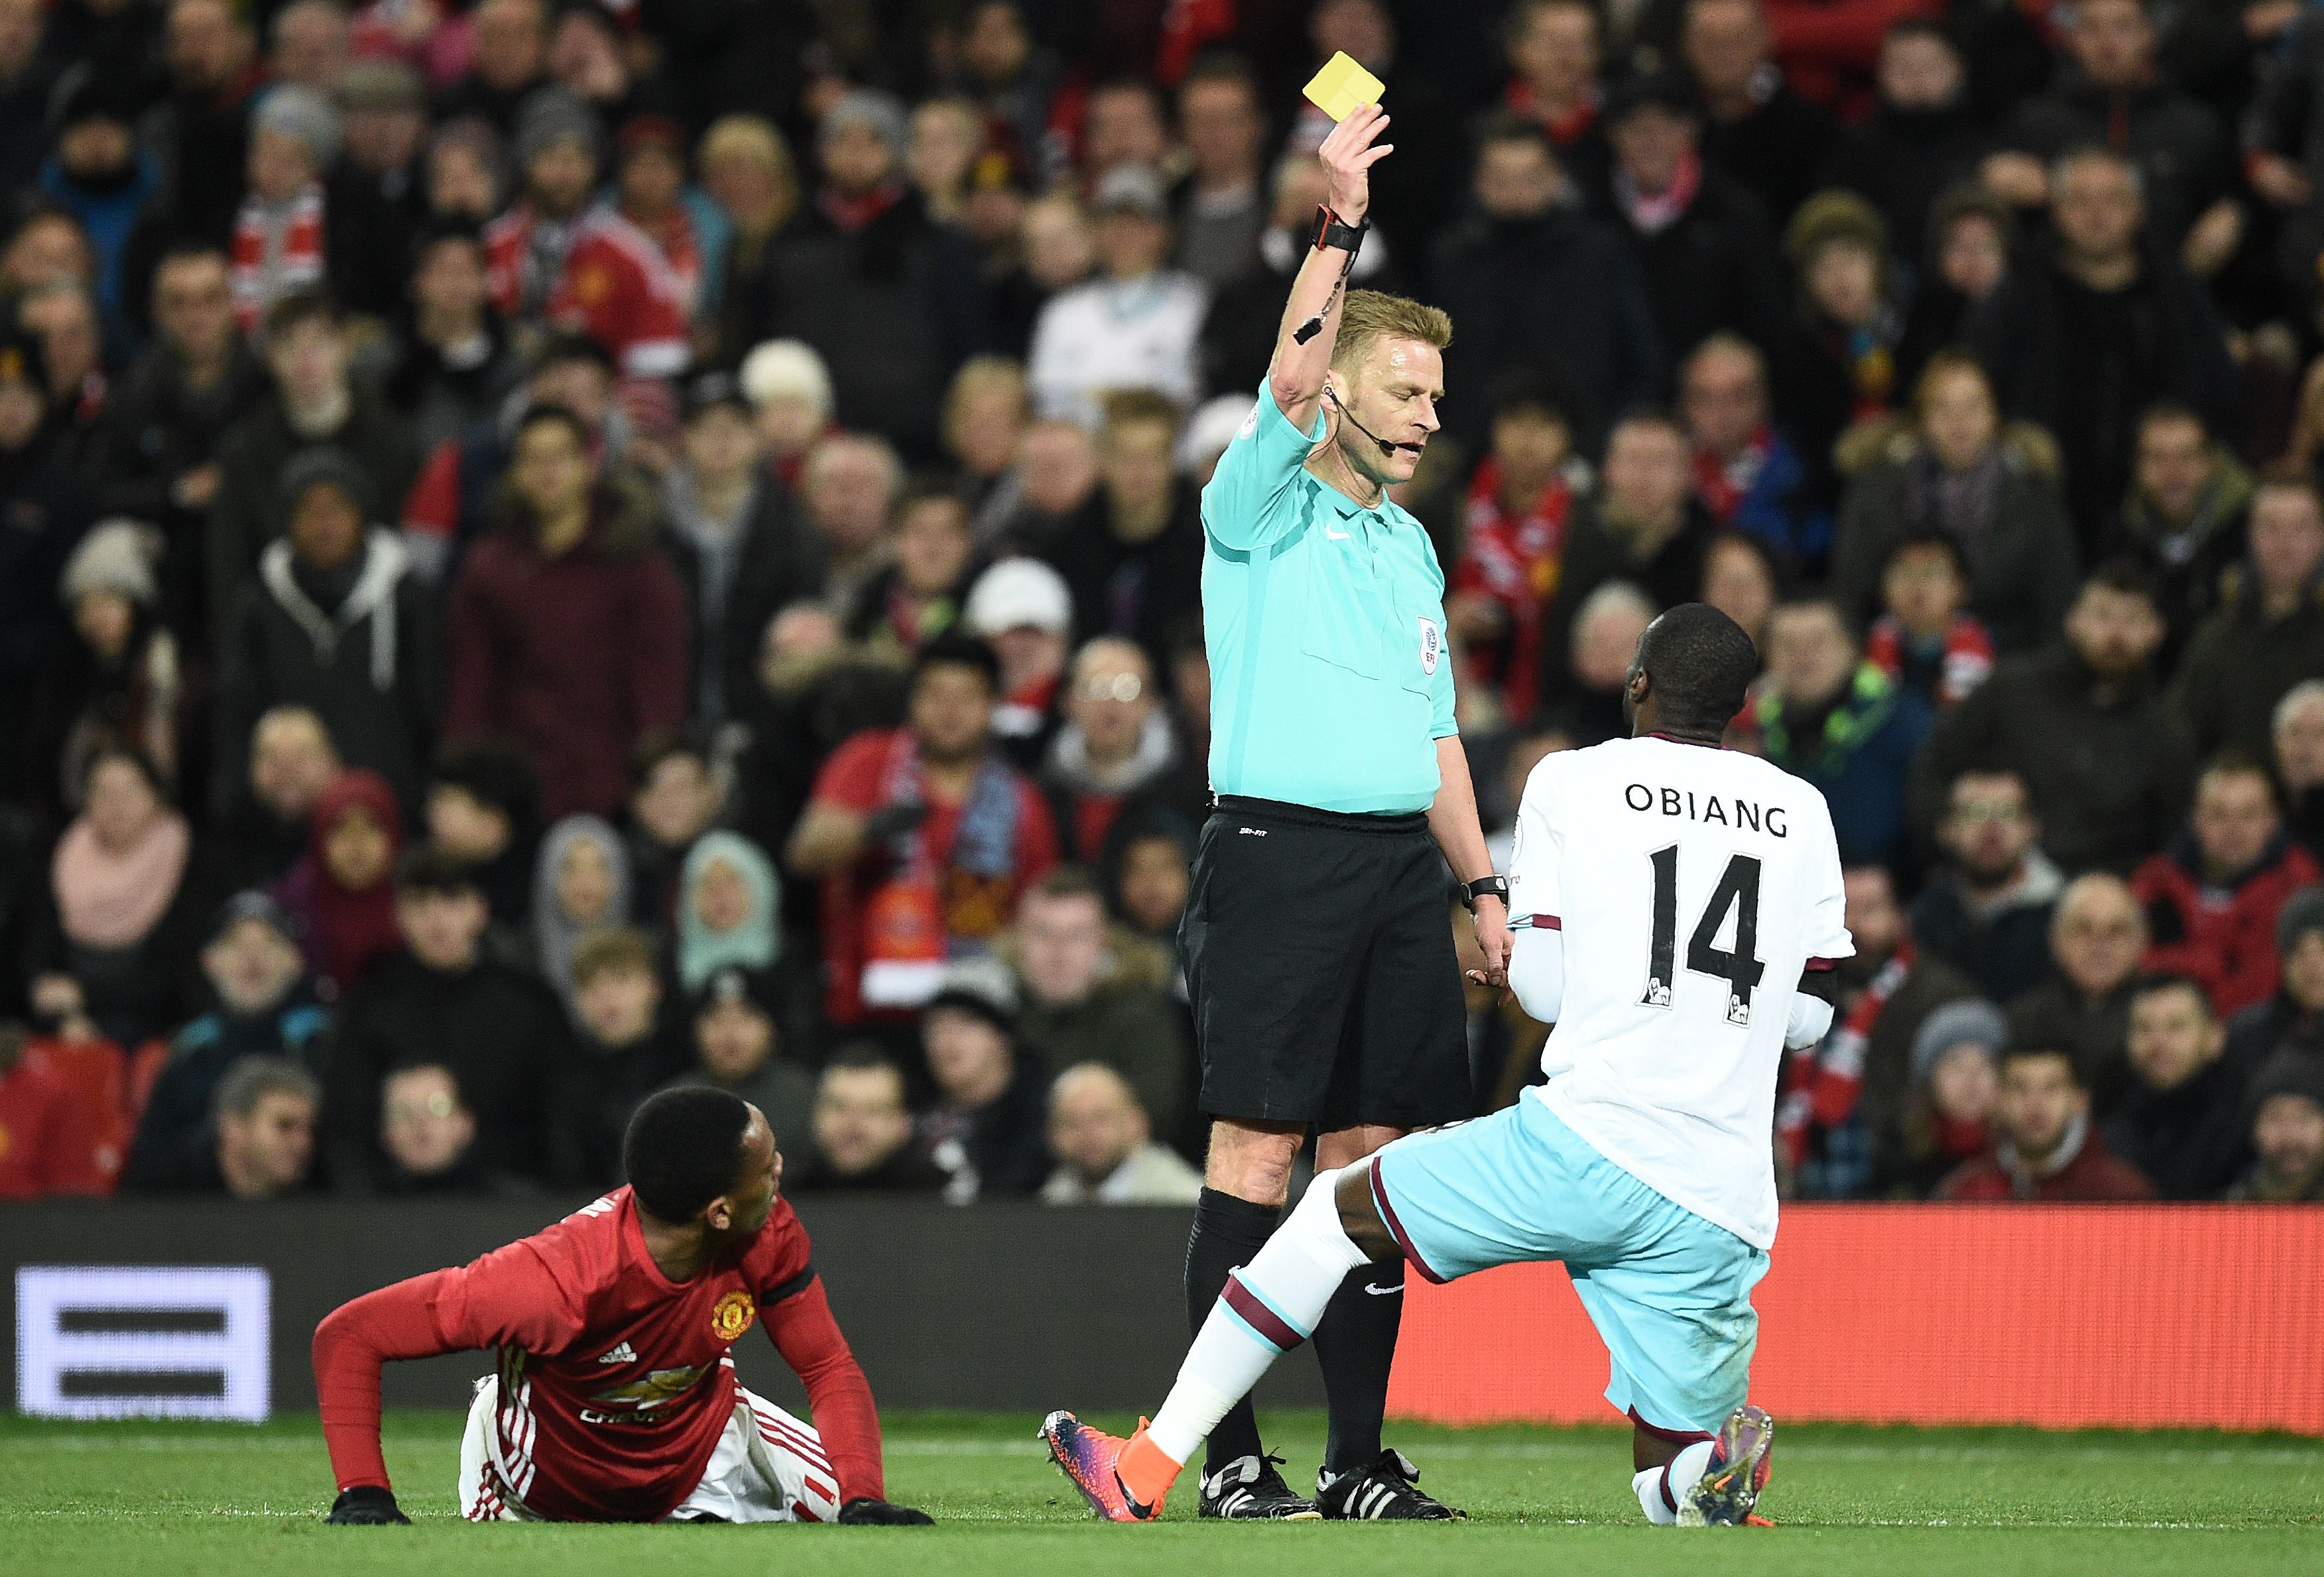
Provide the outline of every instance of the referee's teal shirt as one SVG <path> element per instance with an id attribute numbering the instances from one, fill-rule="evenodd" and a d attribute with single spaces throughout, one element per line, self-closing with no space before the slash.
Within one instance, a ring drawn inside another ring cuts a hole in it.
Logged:
<path id="1" fill-rule="evenodd" d="M 1440 784 L 1434 741 L 1456 733 L 1452 665 L 1444 635 L 1443 576 L 1428 535 L 1415 517 L 1390 501 L 1368 510 L 1301 469 L 1326 427 L 1320 410 L 1313 434 L 1303 433 L 1281 412 L 1262 383 L 1257 407 L 1224 453 L 1201 500 L 1206 542 L 1201 591 L 1212 682 L 1211 783 L 1215 794 L 1265 798 L 1342 813 L 1407 813 L 1429 807 Z"/>

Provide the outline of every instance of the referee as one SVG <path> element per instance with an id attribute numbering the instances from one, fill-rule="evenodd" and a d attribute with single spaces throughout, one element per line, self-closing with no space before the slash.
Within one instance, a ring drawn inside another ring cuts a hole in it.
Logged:
<path id="1" fill-rule="evenodd" d="M 1425 530 L 1386 492 L 1411 476 L 1437 420 L 1449 318 L 1437 308 L 1343 286 L 1364 233 L 1369 168 L 1392 150 L 1374 143 L 1389 117 L 1370 105 L 1353 111 L 1320 146 L 1331 195 L 1289 298 L 1266 385 L 1204 493 L 1203 613 L 1213 687 L 1210 779 L 1217 800 L 1203 833 L 1180 935 L 1202 1061 L 1202 1107 L 1214 1120 L 1185 1275 L 1189 1326 L 1199 1331 L 1233 1269 L 1250 1261 L 1277 1224 L 1305 1131 L 1316 1128 L 1318 1167 L 1344 1167 L 1409 1130 L 1472 1115 L 1462 999 L 1439 854 L 1466 886 L 1490 984 L 1501 984 L 1510 951 L 1504 880 L 1492 872 L 1454 720 L 1454 686 L 1442 604 L 1444 580 Z M 1314 1333 L 1330 1408 L 1330 1444 L 1313 1502 L 1291 1490 L 1263 1448 L 1247 1400 L 1209 1436 L 1201 1511 L 1223 1517 L 1443 1518 L 1457 1515 L 1418 1489 L 1410 1462 L 1381 1444 L 1382 1412 L 1402 1306 L 1402 1265 L 1351 1276 Z"/>

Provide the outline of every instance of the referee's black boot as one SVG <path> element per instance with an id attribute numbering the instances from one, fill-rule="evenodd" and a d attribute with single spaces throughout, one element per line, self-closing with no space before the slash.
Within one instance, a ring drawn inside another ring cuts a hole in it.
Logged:
<path id="1" fill-rule="evenodd" d="M 1320 1471 L 1317 1505 L 1326 1519 L 1430 1520 L 1467 1520 L 1465 1512 L 1445 1506 L 1417 1488 L 1418 1468 L 1399 1452 L 1388 1447 L 1363 1469 L 1334 1476 Z"/>
<path id="2" fill-rule="evenodd" d="M 1300 1497 L 1291 1490 L 1277 1468 L 1284 1459 L 1271 1455 L 1240 1457 L 1201 1479 L 1200 1517 L 1222 1519 L 1312 1520 L 1323 1515 L 1315 1502 Z"/>

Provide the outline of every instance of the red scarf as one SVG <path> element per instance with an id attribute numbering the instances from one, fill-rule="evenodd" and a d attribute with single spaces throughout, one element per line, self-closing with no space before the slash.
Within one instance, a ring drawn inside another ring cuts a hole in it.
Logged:
<path id="1" fill-rule="evenodd" d="M 702 275 L 700 250 L 691 214 L 682 199 L 674 203 L 658 218 L 648 221 L 629 216 L 657 246 L 676 280 L 689 318 L 697 308 Z"/>
<path id="2" fill-rule="evenodd" d="M 1811 1129 L 1831 1130 L 1842 1125 L 1853 1113 L 1861 1091 L 1869 1037 L 1890 1000 L 1910 976 L 1916 952 L 1909 936 L 1901 942 L 1822 1043 L 1794 1054 L 1787 1068 L 1786 1089 L 1777 1109 L 1777 1137 L 1794 1168 L 1804 1163 Z"/>
<path id="3" fill-rule="evenodd" d="M 287 215 L 281 218 L 279 240 L 270 235 L 274 228 L 267 207 L 255 197 L 246 199 L 238 213 L 232 239 L 232 287 L 237 323 L 245 334 L 256 332 L 272 303 L 294 290 L 318 286 L 325 278 L 323 189 L 311 180 L 291 199 Z"/>
<path id="4" fill-rule="evenodd" d="M 1600 95 L 1594 87 L 1588 88 L 1572 107 L 1558 116 L 1547 114 L 1528 83 L 1519 77 L 1511 81 L 1505 96 L 1505 105 L 1511 112 L 1541 125 L 1554 145 L 1562 148 L 1570 146 L 1597 123 L 1600 106 Z"/>
<path id="5" fill-rule="evenodd" d="M 1657 233 L 1683 217 L 1698 193 L 1702 175 L 1702 162 L 1699 153 L 1687 153 L 1681 158 L 1667 189 L 1656 195 L 1641 192 L 1625 178 L 1618 179 L 1618 197 L 1630 222 L 1639 230 L 1650 235 Z"/>
<path id="6" fill-rule="evenodd" d="M 1692 465 L 1695 493 L 1711 514 L 1721 524 L 1729 524 L 1755 484 L 1772 446 L 1772 430 L 1764 427 L 1729 461 L 1722 462 L 1708 447 L 1699 447 L 1694 450 Z"/>
<path id="7" fill-rule="evenodd" d="M 1997 659 L 1993 642 L 1983 622 L 1969 613 L 1955 613 L 1945 629 L 1936 698 L 1941 706 L 1950 706 L 1966 697 L 1988 677 Z M 1866 658 L 1895 679 L 1901 674 L 1906 637 L 1900 622 L 1893 615 L 1882 615 L 1867 633 Z"/>
<path id="8" fill-rule="evenodd" d="M 900 182 L 890 181 L 861 195 L 849 195 L 826 186 L 816 198 L 822 212 L 842 234 L 855 234 L 892 208 L 901 198 L 904 189 Z"/>

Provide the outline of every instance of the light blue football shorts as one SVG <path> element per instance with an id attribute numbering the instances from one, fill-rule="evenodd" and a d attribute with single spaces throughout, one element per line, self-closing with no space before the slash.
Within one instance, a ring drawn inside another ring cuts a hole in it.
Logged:
<path id="1" fill-rule="evenodd" d="M 1440 1282 L 1506 1263 L 1562 1260 L 1610 1357 L 1607 1401 L 1648 1428 L 1664 1434 L 1714 1433 L 1745 1397 L 1758 1323 L 1749 1295 L 1768 1268 L 1768 1254 L 1668 1199 L 1598 1152 L 1530 1092 L 1511 1106 L 1482 1119 L 1410 1135 L 1382 1148 L 1371 1160 L 1373 1201 L 1416 1268 Z"/>

